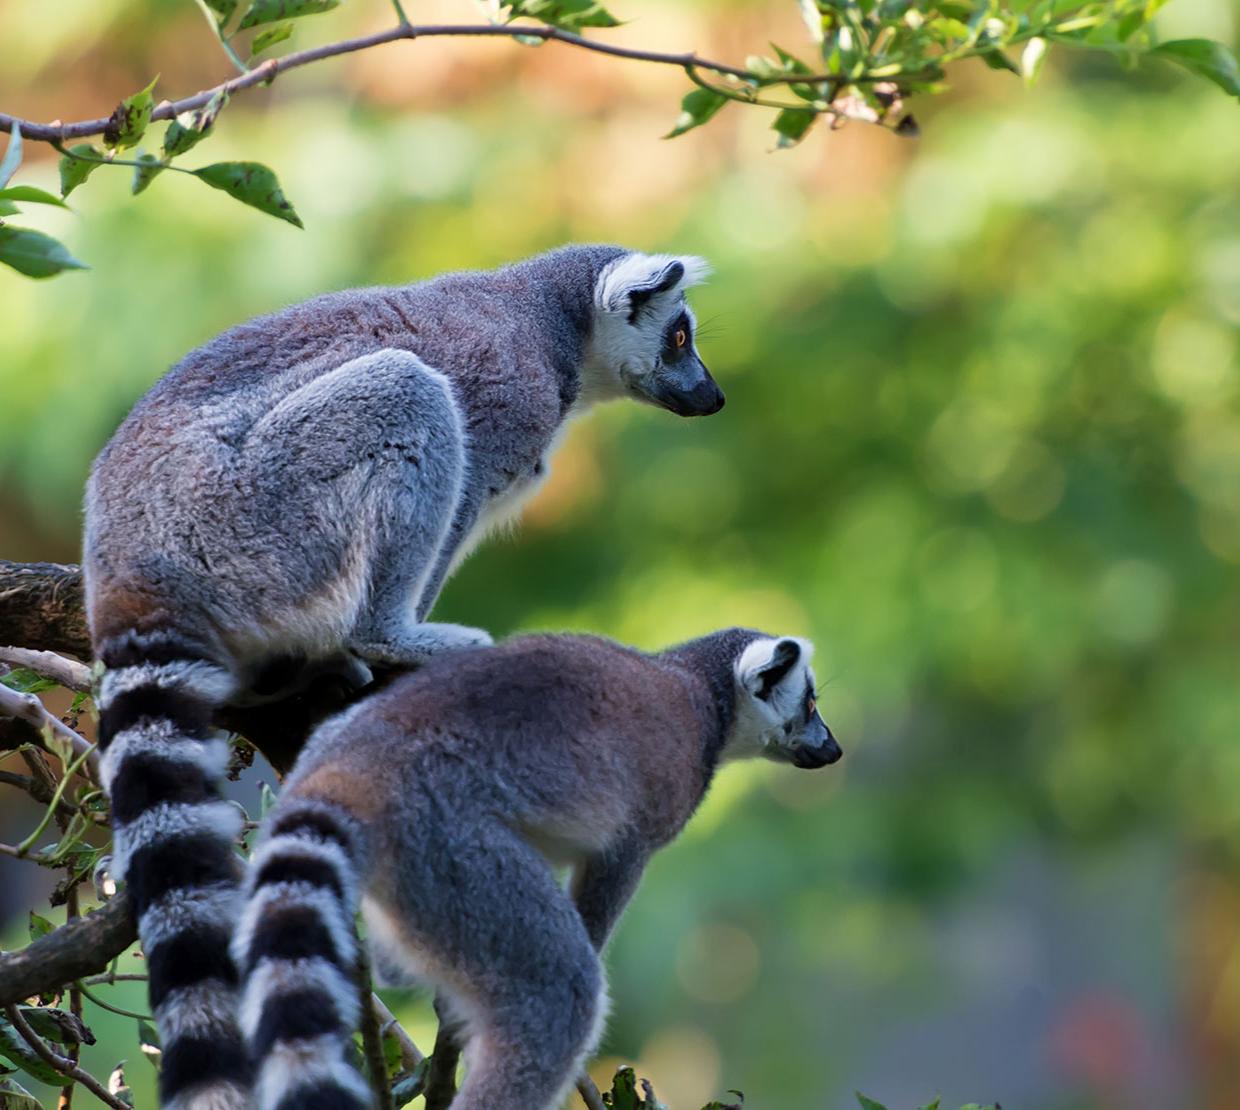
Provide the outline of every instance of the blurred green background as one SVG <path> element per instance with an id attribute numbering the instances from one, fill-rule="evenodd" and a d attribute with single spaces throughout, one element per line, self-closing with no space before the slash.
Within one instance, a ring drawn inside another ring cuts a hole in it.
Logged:
<path id="1" fill-rule="evenodd" d="M 1158 67 L 1128 75 L 1109 60 L 1053 60 L 1036 91 L 983 68 L 959 72 L 953 95 L 915 107 L 926 134 L 914 143 L 856 124 L 776 155 L 765 113 L 731 107 L 706 128 L 665 144 L 684 78 L 546 45 L 407 43 L 302 71 L 235 103 L 197 162 L 252 157 L 271 163 L 308 226 L 302 233 L 171 173 L 131 201 L 126 171 L 102 171 L 72 198 L 77 215 L 41 211 L 23 222 L 54 232 L 95 270 L 38 283 L 0 272 L 0 556 L 16 559 L 76 559 L 82 485 L 90 460 L 134 401 L 177 357 L 224 326 L 321 291 L 500 263 L 571 239 L 704 253 L 717 275 L 695 295 L 705 356 L 729 396 L 721 415 L 694 423 L 625 405 L 599 411 L 575 428 L 520 532 L 476 554 L 443 595 L 439 616 L 506 632 L 528 628 L 592 630 L 651 648 L 736 622 L 814 638 L 824 713 L 847 750 L 841 765 L 813 777 L 770 765 L 727 769 L 689 833 L 654 863 L 610 953 L 614 1011 L 597 1076 L 633 1059 L 675 1110 L 740 1087 L 757 1110 L 850 1107 L 856 1086 L 895 1107 L 997 1099 L 1010 1109 L 1240 1107 L 1240 364 L 1240 137 L 1234 100 Z M 168 96 L 225 78 L 228 68 L 189 0 L 0 0 L 0 106 L 38 120 L 94 116 L 162 70 Z M 774 40 L 798 47 L 804 35 L 793 2 L 616 0 L 621 40 L 738 59 Z M 133 1022 L 87 1007 L 100 1042 L 83 1057 L 98 1073 L 123 1057 L 140 1106 L 151 1104 L 153 1071 L 139 1055 Z M 1166 34 L 1237 39 L 1231 0 L 1173 0 L 1162 16 Z M 386 25 L 387 4 L 359 0 L 300 29 L 295 46 Z M 41 896 L 33 867 L 3 861 L 8 946 L 23 942 L 22 910 Z M 473 18 L 465 0 L 413 2 L 413 18 Z M 55 163 L 34 143 L 20 181 L 52 187 Z M 420 1042 L 433 1035 L 423 1001 L 396 998 Z M 116 987 L 111 1000 L 142 1009 L 141 991 Z"/>

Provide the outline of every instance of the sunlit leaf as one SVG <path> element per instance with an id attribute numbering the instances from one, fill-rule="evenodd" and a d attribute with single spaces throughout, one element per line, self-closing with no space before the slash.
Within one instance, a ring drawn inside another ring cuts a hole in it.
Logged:
<path id="1" fill-rule="evenodd" d="M 158 80 L 158 75 L 146 88 L 124 99 L 113 112 L 103 136 L 105 144 L 110 148 L 123 149 L 135 146 L 141 139 L 149 123 L 154 104 L 153 90 Z"/>
<path id="2" fill-rule="evenodd" d="M 862 1110 L 888 1110 L 883 1104 L 865 1095 L 859 1091 L 855 1091 L 855 1096 Z"/>
<path id="3" fill-rule="evenodd" d="M 40 675 L 35 671 L 22 667 L 15 667 L 7 673 L 0 676 L 0 683 L 12 689 L 22 693 L 37 693 L 57 688 L 57 683 Z"/>
<path id="4" fill-rule="evenodd" d="M 31 910 L 29 914 L 28 929 L 30 940 L 33 941 L 53 931 L 55 927 L 52 922 Z"/>
<path id="5" fill-rule="evenodd" d="M 102 158 L 105 152 L 90 144 L 78 144 L 68 149 L 70 153 L 62 156 L 59 163 L 60 182 L 62 196 L 66 197 L 81 184 L 100 166 L 100 162 L 74 157 L 70 155 L 88 155 L 92 158 Z"/>
<path id="6" fill-rule="evenodd" d="M 339 6 L 341 0 L 254 0 L 242 18 L 237 30 L 243 30 L 264 24 L 326 12 Z"/>
<path id="7" fill-rule="evenodd" d="M 216 16 L 217 27 L 222 29 L 227 23 L 238 6 L 239 0 L 204 0 L 206 5 Z"/>
<path id="8" fill-rule="evenodd" d="M 244 203 L 300 227 L 304 226 L 293 207 L 286 198 L 273 171 L 260 163 L 248 162 L 224 162 L 210 165 L 193 172 L 202 180 L 213 187 L 224 191 Z"/>
<path id="9" fill-rule="evenodd" d="M 1220 43 L 1206 39 L 1181 39 L 1162 43 L 1149 52 L 1153 56 L 1165 58 L 1213 82 L 1233 96 L 1240 97 L 1240 66 L 1234 54 Z"/>
<path id="10" fill-rule="evenodd" d="M 12 177 L 21 163 L 23 155 L 23 142 L 19 123 L 14 122 L 10 134 L 9 140 L 4 158 L 0 162 L 0 188 L 4 187 Z"/>
<path id="11" fill-rule="evenodd" d="M 286 22 L 267 29 L 256 35 L 251 45 L 250 58 L 256 57 L 270 48 L 288 39 L 294 31 L 294 23 Z"/>
<path id="12" fill-rule="evenodd" d="M 144 1020 L 138 1020 L 138 1037 L 140 1050 L 148 1061 L 158 1069 L 162 1060 L 162 1051 L 161 1042 L 157 1030 L 148 1022 Z"/>
<path id="13" fill-rule="evenodd" d="M 164 136 L 163 145 L 163 158 L 167 160 L 187 152 L 211 134 L 216 120 L 229 100 L 228 94 L 222 91 L 216 93 L 206 105 L 194 111 L 181 113 L 170 122 Z"/>
<path id="14" fill-rule="evenodd" d="M 66 270 L 77 269 L 82 270 L 90 268 L 72 256 L 59 241 L 41 232 L 6 226 L 0 228 L 0 262 L 9 266 L 30 277 L 39 278 L 52 276 Z"/>
<path id="15" fill-rule="evenodd" d="M 603 5 L 592 0 L 519 0 L 509 5 L 512 17 L 526 16 L 563 29 L 575 32 L 588 27 L 615 27 L 621 24 Z"/>
<path id="16" fill-rule="evenodd" d="M 134 1102 L 132 1092 L 127 1084 L 124 1072 L 125 1061 L 121 1060 L 113 1070 L 109 1076 L 107 1083 L 107 1091 L 121 1102 L 128 1106 L 134 1106 Z"/>
<path id="17" fill-rule="evenodd" d="M 0 200 L 0 217 L 17 213 L 19 210 L 17 206 L 10 201 Z"/>
<path id="18" fill-rule="evenodd" d="M 672 130 L 663 137 L 672 139 L 709 121 L 727 102 L 728 98 L 709 89 L 697 88 L 683 97 L 681 104 L 681 112 Z"/>
<path id="19" fill-rule="evenodd" d="M 1035 37 L 1029 40 L 1021 54 L 1020 69 L 1026 84 L 1031 87 L 1036 83 L 1045 62 L 1048 50 L 1047 41 L 1040 37 Z"/>
<path id="20" fill-rule="evenodd" d="M 67 208 L 62 199 L 46 191 L 33 186 L 25 185 L 18 185 L 0 189 L 0 200 L 19 201 L 57 206 L 63 208 Z"/>

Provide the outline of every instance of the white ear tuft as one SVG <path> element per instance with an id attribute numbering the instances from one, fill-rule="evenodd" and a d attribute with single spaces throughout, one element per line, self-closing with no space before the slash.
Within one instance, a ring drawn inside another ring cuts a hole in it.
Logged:
<path id="1" fill-rule="evenodd" d="M 795 637 L 783 637 L 776 639 L 765 638 L 754 641 L 742 653 L 735 666 L 736 676 L 741 685 L 754 696 L 763 700 L 769 699 L 774 688 L 779 685 L 798 664 L 807 665 L 812 658 L 814 649 L 810 641 Z"/>
<path id="2" fill-rule="evenodd" d="M 618 259 L 604 268 L 597 281 L 595 289 L 595 306 L 604 312 L 629 314 L 632 310 L 632 295 L 637 293 L 678 296 L 686 289 L 702 282 L 711 272 L 709 264 L 699 256 L 662 254 L 650 255 L 635 251 Z"/>

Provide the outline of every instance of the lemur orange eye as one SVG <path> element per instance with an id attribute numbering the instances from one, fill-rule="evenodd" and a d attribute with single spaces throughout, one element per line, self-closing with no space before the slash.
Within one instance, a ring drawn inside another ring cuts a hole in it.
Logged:
<path id="1" fill-rule="evenodd" d="M 686 329 L 680 327 L 676 332 L 674 338 L 675 344 L 677 348 L 683 348 L 686 344 L 688 340 L 688 335 Z"/>

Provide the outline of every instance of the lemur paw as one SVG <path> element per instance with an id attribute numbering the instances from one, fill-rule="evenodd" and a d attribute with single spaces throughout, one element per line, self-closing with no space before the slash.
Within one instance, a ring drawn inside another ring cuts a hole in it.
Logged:
<path id="1" fill-rule="evenodd" d="M 358 657 L 368 663 L 384 666 L 405 667 L 421 665 L 434 656 L 445 652 L 492 645 L 494 641 L 485 630 L 460 625 L 441 623 L 424 623 L 412 626 L 398 637 L 355 644 L 351 648 Z"/>

